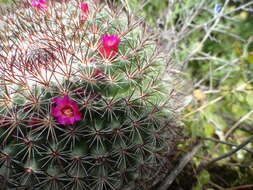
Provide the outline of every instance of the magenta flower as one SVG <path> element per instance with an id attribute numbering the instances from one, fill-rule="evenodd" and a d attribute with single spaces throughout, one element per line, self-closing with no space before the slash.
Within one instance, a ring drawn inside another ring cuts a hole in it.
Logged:
<path id="1" fill-rule="evenodd" d="M 119 37 L 116 35 L 108 35 L 106 34 L 102 36 L 102 46 L 99 50 L 99 51 L 103 58 L 110 59 L 115 58 L 115 57 L 118 53 L 118 47 L 121 41 Z"/>
<path id="2" fill-rule="evenodd" d="M 32 3 L 32 6 L 43 9 L 47 9 L 47 0 L 32 0 L 31 5 Z"/>
<path id="3" fill-rule="evenodd" d="M 80 3 L 80 7 L 82 11 L 81 16 L 81 21 L 86 21 L 89 14 L 89 4 L 87 3 Z"/>
<path id="4" fill-rule="evenodd" d="M 58 121 L 60 124 L 68 124 L 72 125 L 76 122 L 81 120 L 81 114 L 79 110 L 78 106 L 76 102 L 70 99 L 70 97 L 66 95 L 64 98 L 54 98 L 53 102 L 57 105 L 56 106 L 52 108 L 52 114 L 55 118 L 56 116 Z"/>

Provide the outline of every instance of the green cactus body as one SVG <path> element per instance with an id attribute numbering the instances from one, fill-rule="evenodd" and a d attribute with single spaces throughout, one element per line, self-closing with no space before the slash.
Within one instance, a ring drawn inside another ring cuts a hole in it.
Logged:
<path id="1" fill-rule="evenodd" d="M 18 5 L 17 9 L 8 11 L 0 22 L 1 27 L 0 72 L 0 98 L 0 140 L 1 144 L 0 155 L 0 171 L 5 189 L 20 187 L 35 189 L 71 189 L 75 190 L 88 189 L 100 190 L 109 189 L 121 189 L 132 186 L 136 189 L 143 189 L 142 183 L 152 184 L 152 180 L 163 172 L 170 161 L 167 157 L 175 147 L 176 131 L 174 124 L 174 118 L 170 83 L 165 71 L 166 63 L 165 58 L 158 49 L 153 35 L 147 34 L 141 22 L 134 22 L 132 16 L 122 11 L 114 10 L 105 5 L 94 4 L 89 2 L 89 11 L 85 13 L 84 20 L 80 20 L 81 12 L 78 0 L 60 2 L 48 1 L 46 10 L 31 6 L 29 2 Z M 111 49 L 105 46 L 103 39 L 110 38 L 112 34 L 120 40 L 118 48 Z"/>

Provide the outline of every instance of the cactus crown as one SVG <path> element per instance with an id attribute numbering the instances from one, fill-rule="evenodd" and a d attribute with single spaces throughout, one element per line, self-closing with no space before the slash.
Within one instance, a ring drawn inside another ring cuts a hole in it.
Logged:
<path id="1" fill-rule="evenodd" d="M 81 3 L 76 0 L 70 0 L 61 2 L 32 0 L 34 1 L 19 4 L 16 9 L 7 11 L 0 22 L 0 37 L 1 41 L 0 58 L 0 140 L 1 144 L 0 155 L 0 173 L 4 180 L 5 188 L 12 188 L 20 186 L 42 189 L 122 189 L 124 185 L 139 184 L 145 181 L 152 181 L 155 170 L 159 175 L 169 161 L 166 157 L 174 148 L 174 141 L 177 136 L 174 121 L 172 99 L 171 95 L 174 89 L 170 88 L 170 77 L 165 73 L 166 60 L 158 48 L 155 37 L 147 33 L 145 26 L 123 10 L 94 3 Z"/>

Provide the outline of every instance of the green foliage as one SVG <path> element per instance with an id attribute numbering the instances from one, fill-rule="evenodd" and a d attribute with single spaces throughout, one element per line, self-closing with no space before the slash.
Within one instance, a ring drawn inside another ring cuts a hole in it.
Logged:
<path id="1" fill-rule="evenodd" d="M 198 177 L 198 181 L 196 187 L 195 186 L 194 190 L 202 190 L 204 185 L 208 184 L 208 183 L 210 180 L 210 174 L 205 170 L 201 172 Z"/>
<path id="2" fill-rule="evenodd" d="M 207 40 L 203 46 L 202 51 L 217 59 L 209 59 L 201 61 L 197 60 L 189 63 L 189 69 L 192 79 L 197 82 L 202 80 L 202 83 L 197 87 L 205 91 L 218 91 L 215 93 L 210 93 L 200 105 L 197 96 L 195 104 L 190 106 L 188 111 L 192 111 L 198 107 L 206 104 L 208 106 L 190 118 L 191 122 L 188 121 L 192 127 L 191 133 L 194 134 L 198 131 L 200 125 L 204 132 L 199 136 L 203 138 L 208 137 L 216 138 L 222 140 L 239 144 L 253 132 L 247 126 L 252 125 L 252 116 L 250 113 L 252 109 L 252 87 L 251 50 L 251 43 L 247 44 L 250 36 L 249 32 L 253 26 L 251 20 L 252 14 L 245 11 L 238 11 L 232 17 L 240 20 L 236 22 L 225 19 L 221 21 L 220 31 L 224 30 L 225 26 L 227 32 L 213 32 L 211 36 L 217 40 Z M 248 171 L 246 173 L 238 171 L 238 174 L 245 180 L 237 180 L 239 177 L 233 177 L 225 171 L 222 170 L 218 172 L 209 171 L 213 182 L 223 187 L 230 187 L 248 184 L 251 182 Z M 231 151 L 232 147 L 227 145 L 218 145 L 212 142 L 206 142 L 206 150 L 211 158 L 217 157 Z M 241 151 L 236 155 L 232 156 L 232 158 L 222 162 L 225 166 L 232 162 L 242 163 L 249 155 L 246 151 Z M 224 139 L 228 133 L 227 132 L 236 125 L 238 125 L 237 129 L 230 135 L 230 138 Z M 230 4 L 225 11 L 230 11 L 236 8 L 234 4 Z M 222 97 L 218 102 L 210 103 L 218 97 Z M 218 178 L 223 178 L 226 184 L 222 183 Z M 252 167 L 252 163 L 248 163 L 248 167 Z M 235 35 L 239 36 L 235 41 Z M 203 21 L 208 18 L 202 17 Z M 196 118 L 201 119 L 196 121 Z"/>

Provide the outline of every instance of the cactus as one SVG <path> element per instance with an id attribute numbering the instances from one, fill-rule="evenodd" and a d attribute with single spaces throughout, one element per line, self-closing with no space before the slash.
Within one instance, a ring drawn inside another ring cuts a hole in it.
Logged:
<path id="1" fill-rule="evenodd" d="M 169 157 L 175 149 L 179 135 L 175 120 L 174 89 L 171 82 L 171 77 L 165 72 L 167 63 L 165 56 L 158 47 L 156 37 L 148 32 L 144 24 L 122 9 L 96 3 L 81 3 L 76 0 L 62 1 L 33 0 L 32 2 L 21 2 L 3 13 L 3 18 L 0 22 L 0 37 L 1 41 L 0 52 L 0 140 L 1 144 L 0 153 L 0 172 L 3 189 L 13 189 L 19 187 L 31 189 L 51 189 L 55 190 L 70 189 L 76 190 L 87 189 L 101 190 L 108 189 L 122 189 L 126 187 L 130 187 L 142 189 L 150 187 L 167 172 L 171 163 Z"/>

